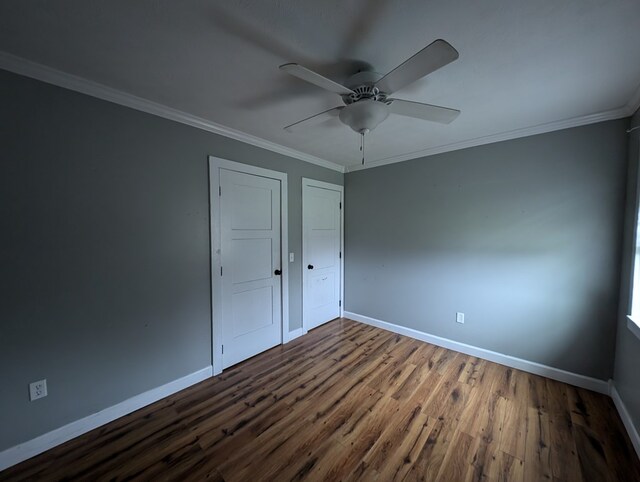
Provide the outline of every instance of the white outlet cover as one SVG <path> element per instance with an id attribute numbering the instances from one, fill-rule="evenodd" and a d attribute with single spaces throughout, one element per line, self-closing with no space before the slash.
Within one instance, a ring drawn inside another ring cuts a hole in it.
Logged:
<path id="1" fill-rule="evenodd" d="M 30 402 L 47 396 L 47 383 L 46 379 L 44 379 L 39 381 L 33 382 L 29 384 Z"/>
<path id="2" fill-rule="evenodd" d="M 456 322 L 459 323 L 464 324 L 464 317 L 465 317 L 464 313 L 460 312 L 457 312 L 456 315 Z"/>

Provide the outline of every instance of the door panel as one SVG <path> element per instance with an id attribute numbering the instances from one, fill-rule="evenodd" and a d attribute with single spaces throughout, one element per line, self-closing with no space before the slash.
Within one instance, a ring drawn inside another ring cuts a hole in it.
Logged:
<path id="1" fill-rule="evenodd" d="M 234 307 L 232 329 L 233 327 L 233 337 L 236 338 L 273 325 L 274 321 L 272 316 L 273 308 L 273 289 L 269 286 L 264 286 L 233 294 L 233 303 Z"/>
<path id="2" fill-rule="evenodd" d="M 232 198 L 232 223 L 231 228 L 235 230 L 272 230 L 272 191 L 269 187 L 256 186 L 241 184 L 234 184 L 231 194 Z M 250 176 L 262 179 L 257 176 L 242 173 L 238 173 L 246 176 Z"/>
<path id="3" fill-rule="evenodd" d="M 220 205 L 222 288 L 222 319 L 223 369 L 282 343 L 282 294 L 281 277 L 274 274 L 274 270 L 281 269 L 281 207 L 280 202 L 281 184 L 278 180 L 224 169 L 220 169 Z"/>
<path id="4" fill-rule="evenodd" d="M 271 238 L 257 238 L 255 239 L 238 239 L 234 240 L 232 254 L 231 252 L 233 268 L 232 273 L 234 283 L 239 283 L 263 279 L 271 278 L 273 274 L 272 266 L 274 265 L 272 257 L 273 247 Z"/>
<path id="5" fill-rule="evenodd" d="M 335 213 L 336 206 L 335 201 L 340 199 L 340 193 L 336 191 L 332 191 L 328 193 L 324 193 L 325 190 L 319 188 L 309 187 L 308 194 L 312 200 L 308 205 L 308 215 L 313 224 L 313 229 L 322 230 L 334 230 L 339 228 L 338 223 L 339 219 L 336 218 Z"/>
<path id="6" fill-rule="evenodd" d="M 307 246 L 309 259 L 313 261 L 314 271 L 334 267 L 336 262 L 336 254 L 340 249 L 340 241 L 335 229 L 325 230 L 313 228 L 308 237 L 308 242 Z"/>
<path id="7" fill-rule="evenodd" d="M 335 274 L 331 272 L 320 274 L 317 273 L 311 274 L 309 282 L 311 287 L 310 307 L 312 310 L 316 310 L 330 304 L 332 308 L 333 306 L 336 284 Z"/>
<path id="8" fill-rule="evenodd" d="M 341 192 L 334 190 L 305 185 L 303 189 L 303 223 L 304 227 L 303 250 L 303 269 L 305 273 L 303 301 L 303 308 L 306 328 L 311 329 L 340 316 L 341 274 L 341 261 L 340 257 L 341 243 Z"/>

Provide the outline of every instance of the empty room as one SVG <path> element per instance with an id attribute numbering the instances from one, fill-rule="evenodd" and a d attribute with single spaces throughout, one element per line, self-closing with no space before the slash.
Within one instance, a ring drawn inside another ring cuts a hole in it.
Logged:
<path id="1" fill-rule="evenodd" d="M 0 7 L 0 481 L 115 480 L 238 481 L 389 481 L 640 482 L 640 2 L 629 0 L 438 1 L 390 0 L 83 1 L 5 0 Z"/>

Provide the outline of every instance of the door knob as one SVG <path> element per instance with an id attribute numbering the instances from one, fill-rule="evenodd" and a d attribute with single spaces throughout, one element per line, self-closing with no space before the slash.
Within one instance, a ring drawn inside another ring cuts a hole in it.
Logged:
<path id="1" fill-rule="evenodd" d="M 274 272 L 274 274 L 279 276 L 280 274 L 281 276 L 281 270 L 277 269 Z"/>
<path id="2" fill-rule="evenodd" d="M 310 270 L 314 269 L 314 266 L 310 264 L 309 264 L 307 268 Z"/>

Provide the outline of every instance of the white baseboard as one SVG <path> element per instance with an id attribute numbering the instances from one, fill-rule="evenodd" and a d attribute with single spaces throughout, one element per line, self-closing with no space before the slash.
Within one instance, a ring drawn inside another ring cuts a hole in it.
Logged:
<path id="1" fill-rule="evenodd" d="M 609 386 L 606 381 L 593 378 L 537 363 L 455 341 L 391 323 L 355 313 L 344 311 L 344 317 L 373 326 L 449 349 L 538 375 L 604 394 L 609 394 Z"/>
<path id="2" fill-rule="evenodd" d="M 305 333 L 302 327 L 299 328 L 291 331 L 287 333 L 285 332 L 283 343 L 287 343 L 301 336 Z"/>
<path id="3" fill-rule="evenodd" d="M 620 416 L 635 449 L 637 455 L 640 459 L 640 435 L 637 430 L 625 405 L 616 388 L 613 380 L 610 380 L 610 394 L 616 408 Z"/>
<path id="4" fill-rule="evenodd" d="M 33 439 L 0 452 L 0 471 L 32 457 L 74 438 L 139 409 L 206 379 L 212 376 L 212 367 L 210 366 L 158 387 L 150 390 L 88 416 L 51 431 Z"/>

